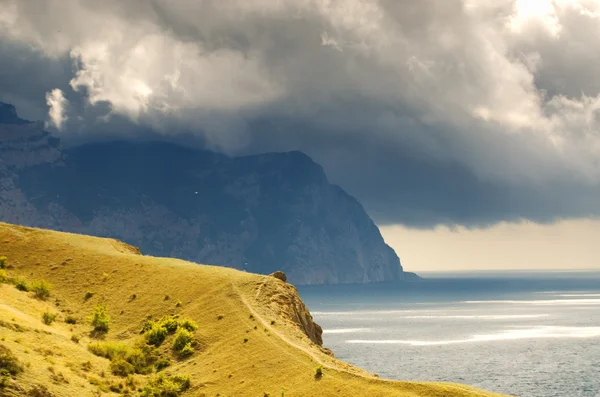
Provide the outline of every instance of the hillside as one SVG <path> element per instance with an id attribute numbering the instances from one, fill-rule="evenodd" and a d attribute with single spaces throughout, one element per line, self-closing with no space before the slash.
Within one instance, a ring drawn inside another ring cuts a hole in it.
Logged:
<path id="1" fill-rule="evenodd" d="M 209 151 L 163 142 L 111 142 L 91 143 L 66 149 L 38 123 L 21 120 L 13 106 L 0 104 L 0 219 L 11 223 L 118 239 L 137 246 L 146 254 L 172 257 L 266 274 L 282 269 L 295 284 L 356 283 L 400 280 L 406 278 L 398 256 L 384 241 L 378 229 L 359 202 L 339 187 L 329 182 L 321 166 L 301 152 L 270 153 L 241 157 L 230 157 Z"/>
<path id="2" fill-rule="evenodd" d="M 498 395 L 455 384 L 402 382 L 387 381 L 335 359 L 331 352 L 321 346 L 321 329 L 315 324 L 293 286 L 274 277 L 251 274 L 232 269 L 194 264 L 180 260 L 142 256 L 136 248 L 114 240 L 28 228 L 0 223 L 0 256 L 6 256 L 3 273 L 15 283 L 26 284 L 36 292 L 22 292 L 6 281 L 0 287 L 0 365 L 6 365 L 6 357 L 13 355 L 23 371 L 13 377 L 5 376 L 1 396 L 86 396 L 109 395 L 156 395 L 160 387 L 174 387 L 173 392 L 163 396 L 322 396 L 493 397 Z M 196 323 L 199 328 L 190 327 L 193 338 L 191 354 L 176 353 L 171 347 L 178 336 L 168 335 L 154 353 L 159 359 L 141 372 L 152 372 L 170 360 L 170 364 L 160 371 L 162 379 L 151 373 L 122 377 L 112 374 L 111 370 L 127 372 L 127 360 L 137 365 L 148 349 L 150 330 L 141 336 L 140 331 L 146 322 L 161 319 L 181 330 L 188 324 Z M 89 318 L 98 305 L 105 305 L 110 319 L 108 332 L 93 331 Z M 92 354 L 89 345 L 97 352 L 138 347 L 138 357 L 131 353 L 118 363 Z M 49 326 L 41 321 L 44 312 L 58 315 Z M 40 279 L 50 284 L 50 296 L 44 298 L 44 288 L 40 288 Z M 322 376 L 315 376 L 318 366 L 322 366 Z"/>

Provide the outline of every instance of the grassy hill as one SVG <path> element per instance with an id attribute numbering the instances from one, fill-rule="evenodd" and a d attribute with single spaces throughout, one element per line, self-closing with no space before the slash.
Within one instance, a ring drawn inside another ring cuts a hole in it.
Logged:
<path id="1" fill-rule="evenodd" d="M 137 249 L 115 240 L 0 224 L 0 261 L 0 369 L 0 396 L 97 396 L 102 395 L 191 396 L 322 396 L 491 397 L 499 395 L 456 384 L 387 381 L 338 360 L 320 345 L 320 331 L 292 286 L 274 277 L 251 274 L 225 268 L 199 265 L 175 259 L 142 256 Z"/>

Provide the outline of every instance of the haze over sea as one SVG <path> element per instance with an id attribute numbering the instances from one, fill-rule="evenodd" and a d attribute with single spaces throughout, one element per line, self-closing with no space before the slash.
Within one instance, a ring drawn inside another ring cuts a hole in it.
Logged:
<path id="1" fill-rule="evenodd" d="M 443 381 L 464 383 L 485 389 L 521 397 L 600 397 L 600 272 L 424 273 L 425 279 L 419 282 L 392 284 L 309 286 L 299 288 L 302 297 L 309 307 L 315 319 L 324 328 L 324 345 L 332 349 L 338 358 L 389 379 Z"/>

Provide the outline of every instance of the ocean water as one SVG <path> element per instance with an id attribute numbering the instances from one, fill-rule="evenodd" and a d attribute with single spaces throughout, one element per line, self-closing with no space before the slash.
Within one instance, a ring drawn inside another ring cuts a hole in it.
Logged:
<path id="1" fill-rule="evenodd" d="M 390 379 L 460 382 L 484 389 L 521 397 L 600 397 L 600 272 L 544 273 L 444 274 L 426 274 L 424 281 L 409 283 L 360 285 L 308 286 L 298 288 L 316 321 L 324 328 L 324 345 L 332 349 L 338 358 Z"/>

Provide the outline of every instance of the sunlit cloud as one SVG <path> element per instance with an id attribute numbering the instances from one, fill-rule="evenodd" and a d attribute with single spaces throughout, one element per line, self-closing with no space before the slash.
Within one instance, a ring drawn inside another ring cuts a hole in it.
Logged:
<path id="1" fill-rule="evenodd" d="M 60 89 L 55 89 L 46 94 L 46 99 L 49 109 L 49 113 L 48 113 L 51 125 L 60 130 L 63 128 L 64 123 L 67 119 L 66 113 L 68 102 L 63 93 Z"/>
<path id="2" fill-rule="evenodd" d="M 600 106 L 600 79 L 596 73 L 600 58 L 599 2 L 595 0 L 427 0 L 422 2 L 345 0 L 337 1 L 311 0 L 197 2 L 188 0 L 127 1 L 47 0 L 43 14 L 34 2 L 0 0 L 0 41 L 51 64 L 34 78 L 49 80 L 58 67 L 71 75 L 66 85 L 58 87 L 71 102 L 68 124 L 78 122 L 72 131 L 97 133 L 105 123 L 129 121 L 134 131 L 148 130 L 166 137 L 195 136 L 204 146 L 233 154 L 270 150 L 304 150 L 325 166 L 330 178 L 357 196 L 381 222 L 455 223 L 478 224 L 524 218 L 540 221 L 600 214 L 600 204 L 592 199 L 600 188 Z M 462 198 L 474 213 L 468 220 L 465 209 L 430 203 L 442 194 L 453 193 L 445 187 L 445 170 L 454 170 L 455 204 Z M 24 102 L 35 101 L 33 87 L 26 94 L 5 80 L 1 97 Z M 396 170 L 412 168 L 410 161 L 420 164 L 418 172 L 430 172 L 418 177 Z M 369 177 L 371 165 L 388 178 Z M 407 189 L 429 196 L 407 198 Z M 8 69 L 11 58 L 3 54 L 2 67 Z M 419 178 L 430 180 L 424 191 Z"/>

